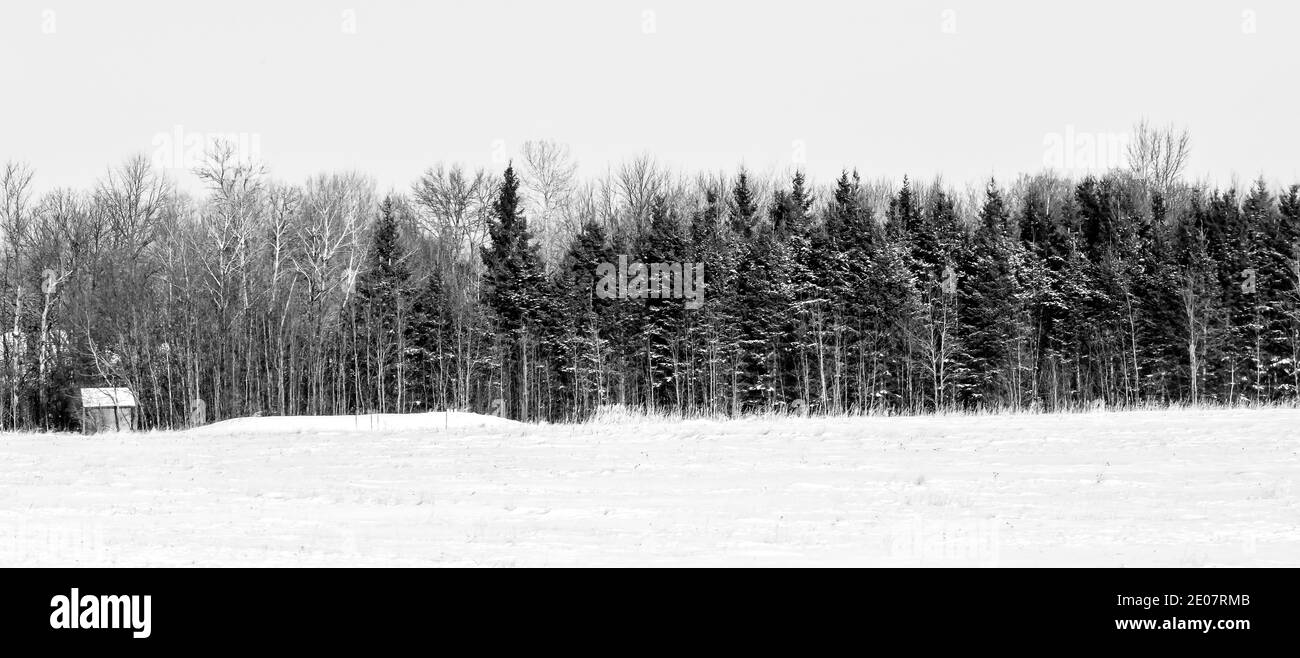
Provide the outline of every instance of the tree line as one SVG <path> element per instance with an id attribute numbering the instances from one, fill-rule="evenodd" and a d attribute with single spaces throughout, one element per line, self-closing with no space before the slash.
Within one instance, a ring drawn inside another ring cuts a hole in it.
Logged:
<path id="1" fill-rule="evenodd" d="M 502 173 L 447 164 L 431 167 L 406 192 L 378 195 L 373 181 L 357 173 L 325 173 L 298 185 L 285 184 L 218 144 L 196 171 L 207 191 L 188 195 L 140 155 L 111 170 L 89 191 L 60 189 L 34 196 L 30 167 L 10 162 L 0 173 L 0 323 L 0 421 L 4 428 L 75 429 L 79 386 L 125 386 L 136 392 L 143 427 L 184 427 L 194 400 L 205 400 L 209 420 L 240 416 L 470 410 L 529 420 L 580 420 L 613 403 L 675 414 L 820 413 L 921 413 L 952 410 L 1069 410 L 1083 407 L 1294 402 L 1300 382 L 1300 184 L 1273 190 L 1262 179 L 1242 190 L 1189 183 L 1145 157 L 1129 168 L 1074 179 L 1048 171 L 959 190 L 937 181 L 864 181 L 852 170 L 820 189 L 797 171 L 787 178 L 746 172 L 683 175 L 640 156 L 595 179 L 581 179 L 565 147 L 532 141 Z M 704 295 L 698 309 L 677 298 L 617 299 L 595 294 L 599 267 L 620 257 L 646 263 L 705 263 Z"/>

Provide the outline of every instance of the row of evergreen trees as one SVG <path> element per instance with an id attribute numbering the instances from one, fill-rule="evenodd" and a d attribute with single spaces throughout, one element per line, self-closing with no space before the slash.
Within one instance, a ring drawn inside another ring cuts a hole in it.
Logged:
<path id="1" fill-rule="evenodd" d="M 611 403 L 681 414 L 806 413 L 922 413 L 940 410 L 1061 410 L 1098 406 L 1291 402 L 1300 390 L 1300 185 L 1277 191 L 1258 181 L 1243 194 L 1180 183 L 1159 185 L 1122 171 L 1073 181 L 1048 172 L 960 195 L 939 183 L 884 186 L 845 172 L 827 189 L 815 189 L 800 172 L 784 182 L 758 179 L 744 172 L 685 181 L 644 175 L 645 185 L 587 187 L 587 202 L 567 204 L 561 226 L 510 166 L 501 177 L 439 171 L 408 195 L 374 196 L 373 183 L 354 175 L 326 175 L 293 187 L 269 181 L 259 170 L 222 159 L 201 172 L 210 192 L 201 200 L 176 191 L 138 158 L 114 172 L 89 195 L 60 189 L 36 200 L 25 194 L 23 170 L 10 165 L 0 183 L 4 302 L 13 321 L 0 344 L 0 421 L 6 427 L 72 427 L 78 414 L 69 394 L 81 386 L 128 386 L 137 391 L 145 426 L 183 426 L 196 399 L 207 401 L 208 420 L 255 414 L 311 414 L 464 409 L 532 420 L 580 420 Z M 645 263 L 704 263 L 706 279 L 700 308 L 676 298 L 620 299 L 595 294 L 600 266 L 620 257 Z"/>
<path id="2" fill-rule="evenodd" d="M 617 403 L 682 413 L 801 412 L 856 413 L 1042 409 L 1184 403 L 1232 404 L 1293 400 L 1300 389 L 1300 185 L 1277 197 L 1260 181 L 1246 194 L 1177 189 L 1167 194 L 1121 173 L 1085 179 L 1063 193 L 1061 181 L 1047 176 L 1022 182 L 1013 199 L 991 181 L 972 221 L 963 219 L 953 195 L 938 186 L 921 195 L 906 178 L 879 216 L 870 208 L 857 175 L 844 173 L 821 205 L 800 173 L 761 205 L 743 171 L 729 188 L 707 187 L 694 207 L 654 199 L 644 230 L 608 233 L 597 221 L 585 224 L 549 277 L 518 208 L 514 175 L 507 170 L 493 221 L 482 297 L 501 348 L 493 365 L 510 415 L 525 418 L 581 418 L 604 404 Z M 682 299 L 611 300 L 592 295 L 596 267 L 620 254 L 645 262 L 704 262 L 708 284 L 702 309 L 687 310 Z"/>

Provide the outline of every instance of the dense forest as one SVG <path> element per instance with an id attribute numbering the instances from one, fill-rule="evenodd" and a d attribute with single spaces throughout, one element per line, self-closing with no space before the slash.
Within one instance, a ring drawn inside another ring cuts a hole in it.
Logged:
<path id="1" fill-rule="evenodd" d="M 955 189 L 941 182 L 863 180 L 851 169 L 823 188 L 803 175 L 678 174 L 645 155 L 584 180 L 563 145 L 531 141 L 503 172 L 435 165 L 404 191 L 380 195 L 373 181 L 357 173 L 330 173 L 293 185 L 273 180 L 259 164 L 239 161 L 230 145 L 214 144 L 196 173 L 207 189 L 203 195 L 184 193 L 144 155 L 112 168 L 93 189 L 32 193 L 35 172 L 17 162 L 0 169 L 0 230 L 2 234 L 0 421 L 4 428 L 75 429 L 79 386 L 125 386 L 136 392 L 143 427 L 183 427 L 192 401 L 205 400 L 208 420 L 253 415 L 470 410 L 529 420 L 582 420 L 606 404 L 679 414 L 807 413 L 924 413 L 939 410 L 1058 410 L 1145 405 L 1291 403 L 1300 387 L 1300 184 L 1272 190 L 1262 179 L 1240 190 L 1186 182 L 1168 153 L 1140 154 L 1125 168 L 1074 178 L 1050 171 Z M 681 298 L 611 299 L 594 293 L 598 267 L 623 257 L 647 263 L 704 263 L 704 304 L 690 309 Z"/>

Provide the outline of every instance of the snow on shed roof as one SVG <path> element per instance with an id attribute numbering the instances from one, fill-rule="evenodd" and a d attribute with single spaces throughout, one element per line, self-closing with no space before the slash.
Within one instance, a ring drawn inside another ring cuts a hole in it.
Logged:
<path id="1" fill-rule="evenodd" d="M 137 406 L 134 394 L 127 388 L 80 388 L 83 409 L 84 408 L 125 407 L 133 407 Z"/>

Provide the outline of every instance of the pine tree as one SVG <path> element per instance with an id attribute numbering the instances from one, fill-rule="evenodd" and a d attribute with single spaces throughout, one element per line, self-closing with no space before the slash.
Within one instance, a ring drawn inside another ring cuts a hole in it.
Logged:
<path id="1" fill-rule="evenodd" d="M 780 368 L 783 297 L 780 247 L 771 223 L 759 220 L 745 173 L 741 172 L 733 190 L 732 227 L 738 234 L 738 256 L 735 281 L 736 288 L 734 316 L 738 321 L 738 361 L 734 366 L 733 389 L 733 413 L 754 410 L 769 410 L 775 407 L 781 394 Z"/>
<path id="2" fill-rule="evenodd" d="M 411 395 L 414 408 L 426 410 L 447 409 L 451 407 L 454 394 L 455 337 L 451 306 L 440 264 L 435 263 L 430 267 L 425 283 L 416 293 L 411 303 L 410 319 L 407 325 L 407 342 L 412 353 Z"/>
<path id="3" fill-rule="evenodd" d="M 1253 382 L 1256 372 L 1254 357 L 1256 340 L 1255 309 L 1258 294 L 1257 271 L 1254 265 L 1252 226 L 1243 212 L 1235 189 L 1211 195 L 1206 221 L 1211 257 L 1216 264 L 1220 296 L 1221 319 L 1210 348 L 1211 375 L 1220 400 L 1229 404 L 1237 404 L 1249 400 L 1254 390 Z"/>
<path id="4" fill-rule="evenodd" d="M 1291 185 L 1285 194 L 1280 195 L 1278 203 L 1278 225 L 1272 241 L 1271 255 L 1276 273 L 1272 289 L 1276 300 L 1278 318 L 1272 330 L 1275 341 L 1278 397 L 1285 399 L 1295 399 L 1300 392 L 1300 185 Z"/>
<path id="5" fill-rule="evenodd" d="M 746 239 L 750 238 L 755 227 L 753 223 L 757 210 L 756 202 L 748 183 L 748 173 L 742 169 L 739 173 L 732 191 L 732 201 L 730 217 L 730 226 L 732 231 L 739 236 Z"/>
<path id="6" fill-rule="evenodd" d="M 846 171 L 840 175 L 833 198 L 828 205 L 822 230 L 815 235 L 814 270 L 820 277 L 819 286 L 829 297 L 831 306 L 828 333 L 830 357 L 830 408 L 836 410 L 865 409 L 874 398 L 868 390 L 868 364 L 875 361 L 876 355 L 868 346 L 869 329 L 881 313 L 873 304 L 871 268 L 876 250 L 883 241 L 869 207 L 863 200 L 860 178 L 855 170 L 851 179 Z"/>
<path id="7" fill-rule="evenodd" d="M 538 364 L 528 361 L 535 351 L 537 326 L 545 313 L 547 288 L 539 251 L 520 207 L 519 182 L 511 165 L 505 170 L 488 225 L 490 242 L 482 257 L 486 270 L 483 283 L 483 299 L 492 313 L 499 340 L 502 397 L 512 418 L 526 420 L 533 416 L 529 397 L 531 385 L 537 385 L 530 379 L 531 369 Z"/>
<path id="8" fill-rule="evenodd" d="M 735 299 L 738 255 L 736 242 L 737 236 L 725 226 L 727 201 L 717 188 L 712 185 L 705 190 L 702 208 L 696 209 L 691 219 L 689 252 L 693 263 L 702 263 L 705 268 L 705 279 L 702 290 L 703 300 L 701 307 L 686 315 L 686 330 L 694 357 L 692 361 L 695 375 L 687 385 L 697 390 L 691 397 L 707 411 L 716 414 L 732 408 L 732 387 L 734 366 L 738 361 L 737 305 Z"/>
<path id="9" fill-rule="evenodd" d="M 908 239 L 919 227 L 921 220 L 920 202 L 912 188 L 909 178 L 905 176 L 899 192 L 891 199 L 886 219 L 886 227 L 887 237 L 894 242 L 900 242 Z"/>
<path id="10" fill-rule="evenodd" d="M 398 222 L 397 209 L 391 198 L 386 198 L 375 221 L 371 245 L 364 268 L 357 278 L 357 297 L 361 306 L 365 335 L 358 348 L 367 355 L 360 365 L 368 374 L 367 381 L 373 381 L 375 396 L 372 403 L 381 412 L 405 410 L 404 393 L 406 389 L 405 328 L 409 307 L 411 270 L 408 261 L 409 254 L 403 246 Z"/>
<path id="11" fill-rule="evenodd" d="M 813 216 L 811 210 L 814 200 L 806 186 L 806 179 L 800 170 L 792 176 L 790 191 L 776 190 L 769 213 L 772 224 L 771 267 L 775 277 L 772 288 L 775 298 L 770 301 L 770 308 L 783 319 L 773 330 L 779 333 L 776 366 L 780 374 L 776 383 L 779 392 L 777 402 L 784 406 L 801 399 L 804 410 L 825 398 L 825 387 L 818 358 L 820 344 L 815 334 L 825 322 L 825 296 L 820 292 L 818 278 L 812 269 Z"/>
<path id="12" fill-rule="evenodd" d="M 561 347 L 554 356 L 559 382 L 559 394 L 565 400 L 560 415 L 576 419 L 583 418 L 608 401 L 608 378 L 610 366 L 611 307 L 619 301 L 597 295 L 600 276 L 598 271 L 603 264 L 613 264 L 615 258 L 606 233 L 599 224 L 589 221 L 584 224 L 569 246 L 556 279 L 558 314 L 563 323 Z"/>
<path id="13" fill-rule="evenodd" d="M 912 256 L 916 267 L 919 298 L 924 308 L 912 328 L 911 342 L 920 354 L 921 366 L 930 385 L 930 403 L 935 410 L 955 404 L 954 368 L 960 347 L 957 283 L 960 277 L 956 269 L 959 263 L 965 261 L 965 234 L 959 223 L 954 204 L 948 195 L 936 188 L 921 221 L 913 225 L 911 240 L 913 247 Z"/>
<path id="14" fill-rule="evenodd" d="M 1177 262 L 1176 241 L 1176 228 L 1162 193 L 1152 192 L 1150 200 L 1150 219 L 1144 219 L 1136 253 L 1132 258 L 1131 270 L 1135 272 L 1134 293 L 1141 318 L 1138 330 L 1139 344 L 1137 349 L 1142 365 L 1144 399 L 1149 402 L 1167 404 L 1181 399 L 1179 372 L 1187 351 L 1179 330 L 1184 316 L 1180 291 L 1182 280 Z"/>
<path id="15" fill-rule="evenodd" d="M 968 256 L 961 270 L 958 292 L 963 340 L 960 371 L 963 403 L 977 409 L 1019 408 L 1025 403 L 1021 376 L 1026 363 L 1026 320 L 1020 281 L 1023 257 L 1020 243 L 1008 235 L 1009 211 L 997 185 L 990 180 L 980 214 L 978 227 L 972 237 Z"/>
<path id="16" fill-rule="evenodd" d="M 1245 240 L 1249 266 L 1243 275 L 1246 279 L 1253 278 L 1253 295 L 1249 294 L 1250 309 L 1246 337 L 1250 344 L 1249 366 L 1252 371 L 1250 386 L 1254 401 L 1267 400 L 1278 379 L 1285 379 L 1289 374 L 1281 360 L 1285 358 L 1286 344 L 1284 300 L 1287 292 L 1290 270 L 1286 244 L 1278 241 L 1281 233 L 1280 220 L 1273 198 L 1264 180 L 1259 179 L 1244 201 L 1242 213 L 1246 234 Z M 1251 289 L 1250 281 L 1243 281 L 1243 290 Z"/>
<path id="17" fill-rule="evenodd" d="M 662 196 L 652 202 L 650 224 L 637 249 L 638 260 L 648 268 L 649 296 L 637 305 L 640 347 L 646 386 L 646 404 L 649 409 L 673 408 L 680 414 L 684 400 L 684 383 L 685 357 L 683 348 L 684 300 L 672 294 L 673 280 L 685 276 L 684 267 L 686 248 L 681 222 Z"/>

